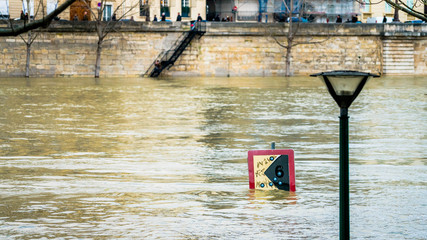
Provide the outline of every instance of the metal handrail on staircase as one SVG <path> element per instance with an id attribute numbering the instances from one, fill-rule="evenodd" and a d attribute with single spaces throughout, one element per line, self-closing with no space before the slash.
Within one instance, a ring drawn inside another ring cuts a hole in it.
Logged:
<path id="1" fill-rule="evenodd" d="M 168 69 L 173 66 L 175 62 L 183 52 L 185 49 L 196 35 L 199 35 L 199 39 L 206 31 L 206 22 L 191 22 L 191 30 L 183 33 L 175 42 L 172 46 L 169 51 L 163 51 L 155 60 L 150 66 L 144 75 L 150 77 L 158 77 L 164 69 Z M 159 61 L 158 65 L 155 61 Z"/>

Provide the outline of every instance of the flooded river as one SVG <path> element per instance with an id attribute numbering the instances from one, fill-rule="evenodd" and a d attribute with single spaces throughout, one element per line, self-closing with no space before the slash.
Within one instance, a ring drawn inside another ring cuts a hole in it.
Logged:
<path id="1" fill-rule="evenodd" d="M 338 239 L 339 227 L 338 154 L 339 109 L 318 78 L 300 77 L 296 78 L 238 78 L 116 79 L 63 78 L 53 79 L 0 79 L 0 239 Z M 350 193 L 351 235 L 353 239 L 427 239 L 427 77 L 385 77 L 371 80 L 350 108 Z M 270 142 L 276 142 L 276 149 L 295 149 L 296 192 L 248 190 L 247 150 L 270 149 Z"/>

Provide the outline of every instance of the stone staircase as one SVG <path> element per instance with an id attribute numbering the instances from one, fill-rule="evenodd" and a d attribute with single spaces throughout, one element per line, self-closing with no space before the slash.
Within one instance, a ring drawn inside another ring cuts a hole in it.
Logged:
<path id="1" fill-rule="evenodd" d="M 413 41 L 409 40 L 383 39 L 383 74 L 414 74 L 414 45 Z"/>

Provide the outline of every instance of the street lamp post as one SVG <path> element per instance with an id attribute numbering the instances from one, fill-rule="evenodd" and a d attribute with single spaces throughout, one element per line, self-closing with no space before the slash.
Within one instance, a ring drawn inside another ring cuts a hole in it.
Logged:
<path id="1" fill-rule="evenodd" d="M 325 72 L 309 75 L 313 77 L 319 77 L 326 85 L 329 92 L 340 108 L 340 137 L 339 146 L 340 150 L 339 167 L 340 171 L 339 180 L 339 188 L 340 230 L 340 240 L 345 240 L 350 239 L 350 232 L 349 185 L 349 140 L 348 109 L 353 101 L 355 100 L 368 80 L 372 77 L 379 77 L 379 75 L 354 71 L 333 71 L 329 72 Z"/>

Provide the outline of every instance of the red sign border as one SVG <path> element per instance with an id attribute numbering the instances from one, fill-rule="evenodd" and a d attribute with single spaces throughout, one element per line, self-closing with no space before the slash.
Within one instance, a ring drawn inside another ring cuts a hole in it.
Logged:
<path id="1" fill-rule="evenodd" d="M 294 192 L 296 191 L 295 178 L 294 154 L 294 151 L 291 149 L 273 149 L 269 150 L 252 150 L 248 151 L 248 162 L 249 184 L 249 188 L 251 189 L 255 189 L 254 163 L 253 165 L 254 156 L 261 155 L 288 155 L 289 165 L 289 181 L 290 191 Z"/>

